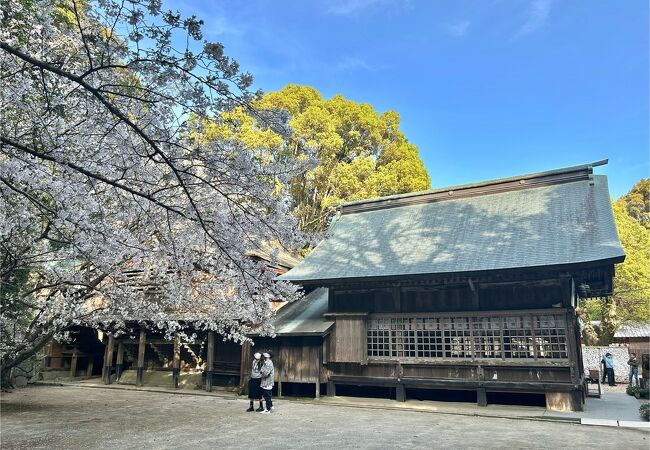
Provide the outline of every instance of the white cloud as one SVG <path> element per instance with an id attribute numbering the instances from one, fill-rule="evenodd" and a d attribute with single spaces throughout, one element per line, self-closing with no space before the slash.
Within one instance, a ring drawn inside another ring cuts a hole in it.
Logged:
<path id="1" fill-rule="evenodd" d="M 527 18 L 525 22 L 516 33 L 516 37 L 531 33 L 540 28 L 545 24 L 548 19 L 550 12 L 552 0 L 533 0 L 531 3 L 527 13 Z"/>
<path id="2" fill-rule="evenodd" d="M 396 6 L 396 5 L 408 3 L 409 0 L 329 0 L 327 3 L 326 12 L 335 15 L 350 15 L 369 8 L 379 6 Z"/>
<path id="3" fill-rule="evenodd" d="M 468 20 L 462 20 L 445 25 L 445 29 L 449 35 L 459 38 L 464 36 L 468 33 L 471 22 Z"/>
<path id="4" fill-rule="evenodd" d="M 358 70 L 372 71 L 376 71 L 378 69 L 368 63 L 364 59 L 357 57 L 348 57 L 338 62 L 335 66 L 336 71 L 348 72 Z"/>

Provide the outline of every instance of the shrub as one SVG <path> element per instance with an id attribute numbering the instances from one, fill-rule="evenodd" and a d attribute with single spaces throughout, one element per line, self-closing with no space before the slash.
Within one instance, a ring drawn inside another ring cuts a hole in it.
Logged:
<path id="1" fill-rule="evenodd" d="M 650 420 L 650 403 L 644 403 L 639 409 L 639 413 L 642 418 L 646 420 Z"/>
<path id="2" fill-rule="evenodd" d="M 626 393 L 629 395 L 637 397 L 640 390 L 638 386 L 628 386 L 626 390 Z"/>
<path id="3" fill-rule="evenodd" d="M 650 398 L 650 389 L 648 388 L 644 388 L 646 389 L 640 389 L 638 390 L 638 394 L 635 396 L 638 398 L 642 398 L 646 399 Z"/>

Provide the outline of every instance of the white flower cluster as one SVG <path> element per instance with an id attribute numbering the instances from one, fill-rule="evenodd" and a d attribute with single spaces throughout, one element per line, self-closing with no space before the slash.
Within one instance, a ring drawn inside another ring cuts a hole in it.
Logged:
<path id="1" fill-rule="evenodd" d="M 269 300 L 294 300 L 298 294 L 294 285 L 274 281 L 274 273 L 246 255 L 264 243 L 296 249 L 303 239 L 288 209 L 287 194 L 282 187 L 301 170 L 291 159 L 270 149 L 247 150 L 239 142 L 223 139 L 200 140 L 202 119 L 218 120 L 221 111 L 239 105 L 250 105 L 250 74 L 240 73 L 238 64 L 224 55 L 221 44 L 193 42 L 201 37 L 201 21 L 162 11 L 159 0 L 69 2 L 8 0 L 0 32 L 0 242 L 1 351 L 3 367 L 15 365 L 53 336 L 62 336 L 72 325 L 89 324 L 121 328 L 130 320 L 144 321 L 173 334 L 191 322 L 195 328 L 216 330 L 231 339 L 242 340 L 251 329 L 271 334 Z M 188 42 L 184 49 L 173 48 L 174 42 Z"/>

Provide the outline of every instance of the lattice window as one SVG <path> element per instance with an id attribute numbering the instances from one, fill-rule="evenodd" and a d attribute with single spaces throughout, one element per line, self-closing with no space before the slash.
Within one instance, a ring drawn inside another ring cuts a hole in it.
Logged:
<path id="1" fill-rule="evenodd" d="M 369 319 L 367 325 L 367 349 L 369 358 L 390 359 L 493 359 L 497 358 L 514 359 L 532 359 L 536 357 L 544 359 L 564 359 L 568 357 L 567 351 L 566 320 L 563 314 L 552 314 L 538 315 L 520 314 L 522 315 L 447 317 L 379 317 Z"/>
<path id="2" fill-rule="evenodd" d="M 498 317 L 475 317 L 473 320 L 474 358 L 502 358 L 502 352 L 501 319 Z"/>
<path id="3" fill-rule="evenodd" d="M 509 316 L 504 318 L 503 341 L 505 358 L 534 358 L 534 350 L 532 336 L 532 325 L 530 316 Z"/>
<path id="4" fill-rule="evenodd" d="M 416 318 L 418 358 L 441 358 L 444 356 L 443 333 L 443 326 L 440 318 Z"/>
<path id="5" fill-rule="evenodd" d="M 560 315 L 536 315 L 534 318 L 534 324 L 536 339 L 538 358 L 549 359 L 547 358 L 558 359 L 567 358 L 566 325 L 564 316 Z"/>
<path id="6" fill-rule="evenodd" d="M 391 331 L 392 343 L 393 343 L 391 355 L 398 358 L 412 358 L 416 357 L 416 337 L 415 322 L 413 319 L 403 318 L 397 318 L 395 319 L 391 319 Z"/>
<path id="7" fill-rule="evenodd" d="M 455 317 L 446 319 L 444 323 L 445 327 L 444 333 L 445 343 L 445 356 L 449 358 L 471 358 L 471 343 L 470 318 L 466 317 Z"/>
<path id="8" fill-rule="evenodd" d="M 371 319 L 368 324 L 368 336 L 367 340 L 368 356 L 373 357 L 390 357 L 390 333 L 389 329 L 390 323 L 390 319 Z"/>

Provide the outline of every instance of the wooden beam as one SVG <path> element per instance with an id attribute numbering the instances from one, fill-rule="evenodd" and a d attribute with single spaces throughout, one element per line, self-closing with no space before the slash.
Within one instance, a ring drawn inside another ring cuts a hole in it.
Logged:
<path id="1" fill-rule="evenodd" d="M 172 373 L 172 380 L 174 388 L 178 388 L 179 383 L 180 369 L 180 336 L 177 332 L 174 337 L 174 341 Z"/>
<path id="2" fill-rule="evenodd" d="M 239 378 L 240 376 L 239 383 L 239 391 L 243 392 L 246 380 L 244 375 L 246 371 L 245 365 L 249 363 L 247 358 L 250 353 L 250 342 L 247 341 L 240 345 L 240 357 Z"/>
<path id="3" fill-rule="evenodd" d="M 211 392 L 212 390 L 212 374 L 214 367 L 214 352 L 215 348 L 214 333 L 213 331 L 208 331 L 207 336 L 207 353 L 205 370 L 206 376 L 205 380 L 206 382 L 205 387 L 206 391 Z"/>
<path id="4" fill-rule="evenodd" d="M 333 380 L 329 379 L 327 385 L 327 396 L 336 396 L 336 386 Z"/>
<path id="5" fill-rule="evenodd" d="M 86 371 L 86 377 L 88 378 L 92 377 L 94 365 L 94 354 L 90 354 L 88 358 L 88 363 Z"/>
<path id="6" fill-rule="evenodd" d="M 392 296 L 394 305 L 394 311 L 396 312 L 400 312 L 402 311 L 401 304 L 401 288 L 400 286 L 396 286 L 392 288 Z"/>
<path id="7" fill-rule="evenodd" d="M 107 344 L 105 354 L 105 359 L 104 380 L 104 384 L 111 384 L 111 377 L 113 356 L 115 339 L 113 335 L 109 335 L 108 343 Z"/>
<path id="8" fill-rule="evenodd" d="M 317 349 L 316 353 L 317 357 L 316 358 L 316 373 L 315 394 L 315 398 L 320 398 L 320 378 L 321 366 L 321 362 L 322 354 L 321 356 L 322 349 L 322 345 Z"/>
<path id="9" fill-rule="evenodd" d="M 401 402 L 405 402 L 406 400 L 405 387 L 404 385 L 400 383 L 395 386 L 396 392 L 396 401 Z"/>
<path id="10" fill-rule="evenodd" d="M 485 388 L 481 387 L 477 388 L 477 402 L 478 406 L 482 406 L 483 407 L 487 406 L 487 393 Z"/>
<path id="11" fill-rule="evenodd" d="M 138 351 L 138 358 L 136 370 L 137 371 L 136 378 L 136 386 L 142 386 L 143 382 L 144 370 L 144 365 L 146 345 L 146 331 L 141 328 L 140 333 Z"/>
<path id="12" fill-rule="evenodd" d="M 77 351 L 75 350 L 72 356 L 71 360 L 70 373 L 70 377 L 75 377 L 76 375 L 77 361 L 78 360 Z"/>
<path id="13" fill-rule="evenodd" d="M 118 342 L 117 354 L 116 361 L 116 378 L 119 382 L 119 380 L 123 371 L 123 363 L 125 346 L 124 342 Z"/>

